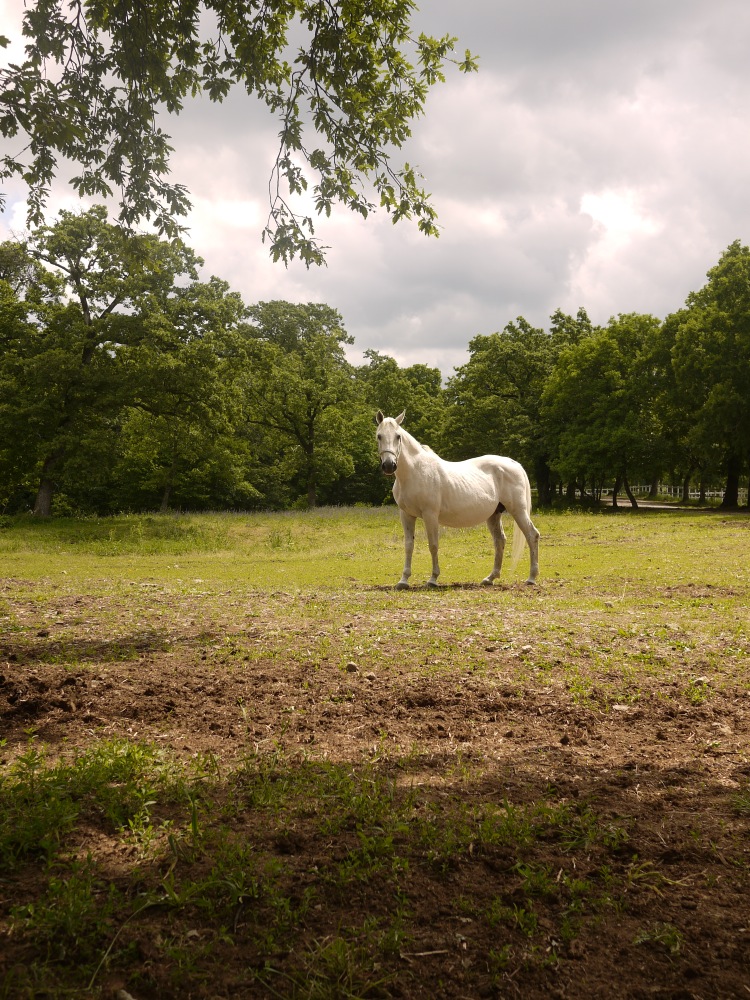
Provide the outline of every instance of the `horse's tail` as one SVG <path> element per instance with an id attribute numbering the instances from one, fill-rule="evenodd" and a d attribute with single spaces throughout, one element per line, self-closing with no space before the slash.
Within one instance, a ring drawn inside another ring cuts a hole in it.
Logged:
<path id="1" fill-rule="evenodd" d="M 510 567 L 513 571 L 523 555 L 526 539 L 517 522 L 515 522 L 514 526 L 511 549 L 510 562 Z M 526 473 L 523 469 L 525 484 L 526 514 L 530 517 L 532 506 L 531 491 L 530 482 Z"/>

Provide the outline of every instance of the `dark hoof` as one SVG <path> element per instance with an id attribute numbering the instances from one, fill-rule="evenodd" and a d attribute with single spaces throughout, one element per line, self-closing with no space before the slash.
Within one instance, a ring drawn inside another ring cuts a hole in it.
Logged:
<path id="1" fill-rule="evenodd" d="M 399 581 L 401 582 L 397 583 L 395 589 L 398 590 L 405 590 L 409 589 L 410 585 L 408 583 Z"/>

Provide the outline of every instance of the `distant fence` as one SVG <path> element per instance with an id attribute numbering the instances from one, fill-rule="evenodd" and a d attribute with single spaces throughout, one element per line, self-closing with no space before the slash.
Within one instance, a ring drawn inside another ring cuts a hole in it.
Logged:
<path id="1" fill-rule="evenodd" d="M 682 487 L 659 484 L 656 492 L 658 497 L 665 497 L 682 498 Z M 631 487 L 631 492 L 637 496 L 643 496 L 651 493 L 651 485 L 637 485 Z M 722 499 L 724 495 L 724 490 L 708 490 L 704 493 L 705 499 Z M 742 487 L 738 492 L 738 497 L 740 504 L 747 504 L 748 490 Z M 699 499 L 702 493 L 697 489 L 690 489 L 688 495 L 690 499 Z M 613 488 L 603 488 L 600 496 L 611 496 Z M 625 492 L 621 490 L 621 495 Z"/>
<path id="2" fill-rule="evenodd" d="M 657 488 L 657 497 L 682 498 L 682 487 L 659 484 Z M 651 493 L 651 485 L 637 485 L 629 487 L 634 495 L 643 497 Z M 724 490 L 706 490 L 703 496 L 707 499 L 723 499 Z M 741 487 L 738 491 L 738 501 L 741 506 L 748 503 L 748 489 Z M 612 487 L 603 487 L 596 494 L 599 498 L 612 497 Z M 688 495 L 691 500 L 698 500 L 701 496 L 700 491 L 696 489 L 691 489 Z M 621 488 L 618 494 L 622 499 L 626 497 L 625 491 Z M 536 486 L 531 486 L 532 493 L 536 496 L 538 491 Z M 577 490 L 577 495 L 581 492 Z"/>

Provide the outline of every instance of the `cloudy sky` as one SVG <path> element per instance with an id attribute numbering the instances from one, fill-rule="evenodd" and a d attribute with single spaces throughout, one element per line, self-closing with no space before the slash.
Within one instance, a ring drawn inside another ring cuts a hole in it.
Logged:
<path id="1" fill-rule="evenodd" d="M 490 0 L 423 0 L 416 26 L 437 35 L 452 33 L 481 60 L 479 74 L 451 73 L 434 91 L 402 157 L 420 168 L 439 214 L 440 239 L 426 239 L 406 222 L 394 227 L 384 214 L 362 220 L 343 210 L 320 222 L 317 233 L 329 247 L 327 268 L 308 270 L 301 264 L 272 264 L 259 238 L 268 212 L 268 179 L 276 148 L 274 122 L 239 94 L 220 107 L 201 100 L 164 126 L 174 140 L 173 178 L 187 185 L 194 199 L 188 240 L 206 262 L 206 271 L 226 279 L 249 303 L 272 299 L 323 302 L 338 309 L 355 341 L 352 360 L 371 347 L 409 363 L 439 365 L 446 375 L 466 360 L 469 339 L 498 330 L 519 315 L 542 327 L 556 308 L 573 313 L 582 305 L 598 324 L 619 312 L 649 312 L 661 317 L 681 306 L 732 240 L 750 241 L 750 4 L 745 0 Z M 23 228 L 22 190 L 7 185 L 8 208 L 0 220 L 0 239 Z M 0 0 L 0 32 L 12 35 L 19 20 L 20 0 Z M 70 197 L 60 187 L 51 205 L 70 207 Z"/>

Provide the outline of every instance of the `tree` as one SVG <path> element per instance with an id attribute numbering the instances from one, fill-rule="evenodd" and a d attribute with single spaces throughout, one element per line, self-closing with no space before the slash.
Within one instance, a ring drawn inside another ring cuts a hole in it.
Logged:
<path id="1" fill-rule="evenodd" d="M 48 413 L 39 489 L 33 512 L 43 516 L 50 515 L 55 478 L 64 462 L 79 449 L 84 437 L 99 443 L 106 425 L 111 422 L 127 399 L 127 374 L 120 363 L 120 348 L 140 342 L 144 334 L 143 318 L 156 300 L 167 298 L 179 278 L 195 279 L 200 261 L 180 240 L 168 243 L 151 236 L 135 235 L 107 223 L 105 208 L 98 206 L 83 214 L 61 212 L 58 223 L 38 229 L 27 245 L 34 258 L 58 271 L 69 297 L 47 312 L 46 332 L 53 339 L 45 345 L 44 356 L 52 362 L 55 353 L 64 352 L 59 369 L 50 379 L 46 399 Z"/>
<path id="2" fill-rule="evenodd" d="M 550 335 L 556 357 L 564 347 L 573 346 L 592 333 L 594 328 L 584 307 L 579 307 L 575 317 L 564 313 L 558 308 L 550 318 Z"/>
<path id="3" fill-rule="evenodd" d="M 7 344 L 0 364 L 12 383 L 12 405 L 6 427 L 18 451 L 22 448 L 27 469 L 37 469 L 38 485 L 34 510 L 38 515 L 50 515 L 55 484 L 74 473 L 92 482 L 103 474 L 115 451 L 112 442 L 123 406 L 133 401 L 136 381 L 153 368 L 153 357 L 139 367 L 133 361 L 157 327 L 147 319 L 166 312 L 178 281 L 196 281 L 199 259 L 178 240 L 167 243 L 154 236 L 136 236 L 106 222 L 106 211 L 100 206 L 81 214 L 63 212 L 55 225 L 41 227 L 22 249 L 35 268 L 44 270 L 46 285 L 31 284 L 24 305 L 32 321 L 23 334 Z"/>
<path id="4" fill-rule="evenodd" d="M 682 400 L 682 411 L 689 411 L 692 428 L 691 439 L 704 455 L 717 445 L 721 449 L 726 476 L 726 486 L 723 505 L 730 508 L 738 505 L 739 479 L 750 458 L 750 249 L 736 240 L 724 252 L 716 266 L 707 273 L 708 281 L 702 289 L 689 295 L 684 309 L 669 319 L 668 328 L 671 340 L 669 348 L 676 395 Z"/>
<path id="5" fill-rule="evenodd" d="M 659 421 L 662 444 L 663 468 L 669 469 L 673 477 L 682 480 L 682 502 L 688 502 L 691 479 L 698 472 L 702 488 L 708 479 L 716 480 L 723 462 L 722 450 L 714 438 L 712 430 L 700 417 L 700 397 L 703 387 L 688 387 L 683 377 L 678 378 L 672 357 L 678 331 L 687 318 L 687 311 L 683 309 L 668 316 L 651 344 L 650 361 L 656 387 L 655 418 Z"/>
<path id="6" fill-rule="evenodd" d="M 409 431 L 422 442 L 438 448 L 443 411 L 442 376 L 439 369 L 420 364 L 401 367 L 396 360 L 375 350 L 368 350 L 363 353 L 367 363 L 357 369 L 357 378 L 363 387 L 368 409 L 380 409 L 388 415 L 394 416 L 406 409 Z"/>
<path id="7" fill-rule="evenodd" d="M 339 0 L 329 3 L 307 0 L 269 4 L 254 0 L 238 7 L 220 0 L 160 0 L 139 4 L 112 4 L 97 0 L 30 0 L 22 21 L 27 44 L 25 61 L 1 71 L 0 135 L 29 137 L 25 151 L 1 160 L 0 179 L 20 174 L 29 186 L 29 220 L 38 225 L 60 157 L 81 167 L 71 182 L 80 195 L 108 198 L 120 190 L 120 221 L 128 226 L 152 217 L 158 232 L 173 236 L 178 234 L 176 219 L 190 208 L 185 187 L 168 182 L 170 144 L 160 125 L 160 113 L 178 114 L 187 99 L 201 92 L 220 102 L 236 84 L 265 104 L 279 120 L 279 149 L 272 169 L 270 214 L 263 236 L 270 240 L 272 258 L 287 261 L 297 253 L 308 265 L 324 260 L 311 217 L 297 214 L 282 191 L 282 180 L 292 196 L 307 190 L 312 175 L 315 211 L 328 214 L 337 200 L 365 217 L 374 207 L 368 187 L 394 220 L 415 216 L 421 231 L 436 235 L 435 214 L 412 166 L 393 167 L 389 151 L 403 147 L 413 120 L 422 114 L 429 88 L 441 79 L 448 60 L 466 72 L 477 67 L 468 50 L 461 61 L 453 57 L 456 38 L 413 37 L 411 26 L 412 0 Z M 288 39 L 299 39 L 295 53 Z"/>
<path id="8" fill-rule="evenodd" d="M 551 503 L 550 449 L 540 415 L 542 392 L 559 351 L 567 344 L 573 343 L 590 332 L 590 323 L 584 309 L 574 319 L 558 311 L 552 316 L 552 333 L 533 327 L 522 317 L 507 325 L 501 333 L 475 337 L 469 344 L 470 360 L 449 380 L 446 393 L 448 404 L 444 436 L 446 454 L 457 459 L 485 453 L 501 453 L 513 457 L 528 468 L 536 481 L 540 504 Z"/>
<path id="9" fill-rule="evenodd" d="M 29 456 L 36 446 L 37 428 L 35 419 L 44 383 L 35 384 L 28 367 L 29 356 L 35 352 L 38 339 L 38 314 L 59 298 L 60 283 L 28 254 L 25 246 L 16 242 L 0 243 L 0 429 L 0 496 L 5 504 L 21 487 L 28 488 Z"/>
<path id="10" fill-rule="evenodd" d="M 319 485 L 352 473 L 350 405 L 354 398 L 353 370 L 345 358 L 344 345 L 354 342 L 343 328 L 341 315 L 329 306 L 318 304 L 297 305 L 279 300 L 255 305 L 249 309 L 252 324 L 248 332 L 248 349 L 253 371 L 245 386 L 249 424 L 261 428 L 276 441 L 276 461 L 285 477 L 299 479 L 308 507 L 316 507 Z"/>
<path id="11" fill-rule="evenodd" d="M 122 417 L 117 474 L 124 494 L 158 497 L 161 510 L 167 511 L 175 493 L 190 506 L 204 506 L 212 502 L 246 505 L 260 496 L 247 479 L 248 454 L 233 430 L 241 423 L 244 402 L 242 389 L 248 376 L 247 338 L 244 333 L 246 307 L 237 293 L 230 292 L 228 284 L 214 277 L 206 283 L 196 281 L 175 290 L 143 316 L 144 336 L 121 348 L 120 360 L 129 373 L 128 404 Z"/>
<path id="12" fill-rule="evenodd" d="M 217 418 L 212 414 L 210 420 L 171 417 L 163 414 L 156 415 L 137 408 L 130 408 L 124 412 L 118 440 L 117 460 L 113 467 L 108 492 L 110 509 L 159 509 L 164 513 L 172 507 L 194 509 L 247 508 L 257 506 L 262 496 L 250 480 L 252 458 L 246 441 L 224 428 L 216 432 Z"/>
<path id="13" fill-rule="evenodd" d="M 616 506 L 618 489 L 624 487 L 633 506 L 638 504 L 629 487 L 629 476 L 650 466 L 658 449 L 658 424 L 653 418 L 655 390 L 648 361 L 649 346 L 659 331 L 659 321 L 650 315 L 627 314 L 611 319 L 606 327 L 598 329 L 561 352 L 545 386 L 542 399 L 542 412 L 548 438 L 553 447 L 553 466 L 564 479 L 576 479 L 582 475 L 599 485 L 614 480 L 613 502 Z"/>
<path id="14" fill-rule="evenodd" d="M 24 283 L 18 276 L 33 264 L 19 247 L 6 243 L 0 246 L 0 426 L 3 430 L 0 436 L 0 501 L 4 507 L 17 491 L 28 472 L 27 453 L 33 442 L 34 431 L 26 417 L 23 394 L 19 389 L 25 374 L 23 361 L 25 345 L 33 341 L 36 331 L 31 315 L 31 307 L 24 297 Z"/>

